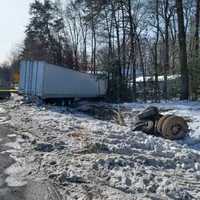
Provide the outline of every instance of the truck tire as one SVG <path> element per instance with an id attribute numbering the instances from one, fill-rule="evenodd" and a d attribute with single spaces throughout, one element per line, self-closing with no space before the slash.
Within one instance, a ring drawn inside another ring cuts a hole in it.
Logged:
<path id="1" fill-rule="evenodd" d="M 148 134 L 150 134 L 154 135 L 154 121 L 150 120 L 146 121 L 144 126 L 142 127 L 142 131 Z"/>
<path id="2" fill-rule="evenodd" d="M 162 124 L 162 130 L 161 134 L 164 138 L 174 140 L 179 139 L 183 139 L 181 138 L 185 137 L 188 132 L 188 126 L 186 122 L 182 117 L 175 116 L 171 116 L 167 118 L 166 118 Z"/>
<path id="3" fill-rule="evenodd" d="M 149 107 L 139 114 L 138 113 L 138 118 L 141 120 L 151 119 L 157 117 L 159 115 L 159 111 L 157 107 L 151 106 L 153 107 Z"/>
<path id="4" fill-rule="evenodd" d="M 156 126 L 156 128 L 158 133 L 161 134 L 162 130 L 162 127 L 163 123 L 167 118 L 173 116 L 171 115 L 165 115 L 161 117 L 158 122 Z"/>

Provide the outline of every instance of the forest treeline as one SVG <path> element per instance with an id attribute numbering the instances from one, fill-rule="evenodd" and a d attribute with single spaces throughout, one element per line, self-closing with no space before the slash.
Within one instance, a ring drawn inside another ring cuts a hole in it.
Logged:
<path id="1" fill-rule="evenodd" d="M 25 59 L 44 60 L 50 63 L 55 64 L 81 71 L 85 71 L 103 76 L 108 82 L 108 95 L 111 99 L 120 101 L 125 100 L 135 101 L 141 99 L 145 101 L 149 99 L 156 101 L 163 99 L 179 98 L 183 100 L 188 99 L 198 100 L 200 93 L 200 69 L 199 46 L 200 0 L 73 0 L 69 1 L 51 0 L 46 0 L 42 1 L 36 0 L 30 6 L 30 20 L 26 27 L 26 37 L 23 43 L 15 54 L 12 59 L 12 66 L 16 67 L 21 59 Z M 138 80 L 138 77 L 143 77 Z"/>

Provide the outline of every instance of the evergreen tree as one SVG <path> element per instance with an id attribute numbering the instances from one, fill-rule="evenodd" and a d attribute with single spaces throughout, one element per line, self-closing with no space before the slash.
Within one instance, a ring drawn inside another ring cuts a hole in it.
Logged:
<path id="1" fill-rule="evenodd" d="M 44 3 L 40 2 L 39 0 L 35 0 L 35 2 L 31 4 L 30 9 L 31 20 L 26 29 L 26 35 L 24 52 L 23 53 L 25 58 L 30 59 L 44 60 L 49 62 L 53 64 L 64 65 L 68 64 L 72 65 L 72 53 L 70 45 L 68 40 L 64 32 L 64 24 L 62 16 L 59 16 L 59 11 L 58 4 L 53 3 L 49 0 L 45 0 Z"/>

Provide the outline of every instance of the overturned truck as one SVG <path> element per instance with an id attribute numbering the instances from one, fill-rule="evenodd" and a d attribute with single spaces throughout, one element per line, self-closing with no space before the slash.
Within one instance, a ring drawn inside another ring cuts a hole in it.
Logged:
<path id="1" fill-rule="evenodd" d="M 164 115 L 160 114 L 158 108 L 156 107 L 149 107 L 142 112 L 138 114 L 137 119 L 136 125 L 134 131 L 139 130 L 145 132 L 145 133 L 163 137 L 164 138 L 174 140 L 181 139 L 185 137 L 189 131 L 189 129 L 186 121 L 181 117 L 173 115 Z"/>

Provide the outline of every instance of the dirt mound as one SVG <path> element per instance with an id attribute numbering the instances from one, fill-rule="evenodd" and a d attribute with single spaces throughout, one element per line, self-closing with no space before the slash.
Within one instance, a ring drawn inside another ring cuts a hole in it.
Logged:
<path id="1" fill-rule="evenodd" d="M 78 111 L 89 115 L 92 116 L 97 119 L 102 120 L 108 121 L 112 121 L 120 125 L 125 125 L 125 123 L 123 115 L 119 110 L 111 106 L 105 105 L 86 105 L 88 106 L 83 106 L 78 108 Z"/>

